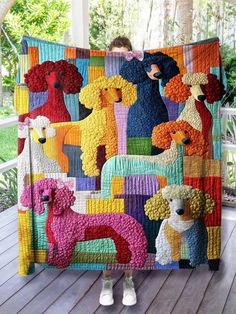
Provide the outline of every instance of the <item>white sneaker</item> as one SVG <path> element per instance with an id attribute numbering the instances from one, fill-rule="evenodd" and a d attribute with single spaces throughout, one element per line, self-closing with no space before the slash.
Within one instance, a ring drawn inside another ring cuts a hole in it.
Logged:
<path id="1" fill-rule="evenodd" d="M 136 304 L 137 302 L 136 291 L 135 293 L 134 284 L 132 278 L 133 277 L 125 277 L 125 279 L 123 285 L 123 297 L 122 301 L 123 305 L 127 306 L 131 306 Z"/>
<path id="2" fill-rule="evenodd" d="M 99 299 L 99 303 L 104 306 L 109 306 L 113 304 L 114 303 L 113 294 L 113 279 L 109 278 L 102 278 L 102 288 Z"/>

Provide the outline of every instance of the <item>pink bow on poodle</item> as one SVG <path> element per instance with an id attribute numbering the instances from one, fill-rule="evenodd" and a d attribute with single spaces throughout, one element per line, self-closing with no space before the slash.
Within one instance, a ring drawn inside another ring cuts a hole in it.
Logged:
<path id="1" fill-rule="evenodd" d="M 142 61 L 144 58 L 144 53 L 141 51 L 129 51 L 125 54 L 125 58 L 127 61 L 131 61 L 134 58 L 138 59 L 136 60 Z"/>
<path id="2" fill-rule="evenodd" d="M 25 122 L 19 122 L 18 126 L 19 128 L 19 130 L 23 130 L 25 126 L 31 126 L 31 122 L 29 118 L 27 118 L 23 121 Z"/>
<path id="3" fill-rule="evenodd" d="M 66 187 L 71 190 L 74 188 L 74 182 L 73 180 L 63 181 L 62 179 L 58 178 L 57 181 L 57 187 L 60 188 Z"/>

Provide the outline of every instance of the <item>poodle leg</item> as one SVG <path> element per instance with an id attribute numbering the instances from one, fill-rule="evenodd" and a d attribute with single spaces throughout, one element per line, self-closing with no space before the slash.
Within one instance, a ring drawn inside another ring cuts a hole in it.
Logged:
<path id="1" fill-rule="evenodd" d="M 106 158 L 107 160 L 116 155 L 117 155 L 118 151 L 117 143 L 117 139 L 116 141 L 114 140 L 112 141 L 111 139 L 106 145 Z"/>
<path id="2" fill-rule="evenodd" d="M 167 220 L 163 220 L 158 235 L 156 239 L 156 255 L 155 260 L 162 265 L 165 265 L 171 263 L 172 259 L 171 254 L 171 248 L 165 236 L 165 227 L 167 223 Z"/>
<path id="3" fill-rule="evenodd" d="M 65 240 L 65 243 L 62 243 L 58 244 L 58 248 L 57 253 L 54 257 L 53 264 L 58 268 L 66 268 L 71 262 L 73 252 L 76 242 L 67 242 L 67 244 Z M 67 241 L 69 240 L 67 239 L 66 239 Z"/>
<path id="4" fill-rule="evenodd" d="M 56 266 L 56 259 L 58 250 L 57 245 L 50 243 L 48 243 L 48 265 L 52 266 Z"/>
<path id="5" fill-rule="evenodd" d="M 81 159 L 83 164 L 83 169 L 84 173 L 88 176 L 99 176 L 100 172 L 98 168 L 97 167 L 96 159 L 97 153 L 97 146 L 96 149 L 91 151 L 91 149 L 89 152 L 85 152 L 81 155 Z"/>
<path id="6" fill-rule="evenodd" d="M 165 230 L 165 234 L 167 241 L 168 241 L 171 248 L 171 254 L 173 261 L 179 261 L 181 258 L 181 242 L 182 234 L 173 229 L 169 224 L 167 224 Z"/>

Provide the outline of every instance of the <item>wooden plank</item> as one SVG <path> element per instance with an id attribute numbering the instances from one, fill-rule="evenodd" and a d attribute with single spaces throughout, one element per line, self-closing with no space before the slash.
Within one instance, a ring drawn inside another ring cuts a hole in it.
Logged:
<path id="1" fill-rule="evenodd" d="M 6 238 L 0 241 L 0 255 L 2 254 L 8 249 L 14 245 L 16 245 L 18 242 L 18 233 L 17 231 L 13 233 Z"/>
<path id="2" fill-rule="evenodd" d="M 15 244 L 15 245 L 10 248 L 1 255 L 0 262 L 0 269 L 6 265 L 17 257 L 19 252 L 18 243 Z"/>
<path id="3" fill-rule="evenodd" d="M 109 307 L 99 306 L 95 313 L 97 314 L 108 313 L 120 313 L 120 312 L 124 307 L 122 303 L 123 291 L 123 276 L 116 284 L 114 287 L 113 291 L 114 303 L 113 305 Z M 137 294 L 137 292 L 142 283 L 148 275 L 149 275 L 151 271 L 146 270 L 148 271 L 134 271 L 133 274 L 133 279 L 136 291 Z"/>
<path id="4" fill-rule="evenodd" d="M 0 270 L 0 287 L 3 284 L 12 277 L 17 274 L 18 268 L 18 258 L 16 258 L 10 262 Z"/>
<path id="5" fill-rule="evenodd" d="M 31 312 L 33 308 L 33 310 L 34 314 L 40 314 L 46 310 L 52 303 L 72 285 L 85 273 L 85 271 L 71 270 L 67 270 L 63 272 L 52 282 L 40 293 L 23 308 L 19 313 L 23 314 L 23 313 L 27 314 Z"/>
<path id="6" fill-rule="evenodd" d="M 69 288 L 44 312 L 48 314 L 69 313 L 70 311 L 77 303 L 87 292 L 90 288 L 99 278 L 102 272 L 98 271 L 88 271 L 84 274 Z"/>
<path id="7" fill-rule="evenodd" d="M 42 271 L 38 270 L 40 273 L 34 277 L 33 280 L 29 281 L 25 286 L 24 279 L 28 280 L 28 277 L 13 277 L 3 285 L 0 289 L 4 288 L 9 291 L 11 288 L 11 291 L 14 290 L 15 282 L 17 278 L 21 278 L 20 284 L 21 282 L 20 288 L 18 284 L 17 292 L 13 294 L 12 291 L 10 297 L 2 304 L 1 309 L 1 313 L 17 313 L 28 303 L 36 296 L 42 291 L 53 281 L 58 277 L 63 270 L 55 269 L 46 269 Z M 42 302 L 43 304 L 43 299 Z"/>
<path id="8" fill-rule="evenodd" d="M 158 292 L 162 287 L 164 283 L 167 279 L 171 272 L 170 270 L 161 270 L 157 271 L 153 271 L 146 277 L 141 286 L 138 290 L 137 293 L 137 300 L 138 300 L 137 304 L 131 307 L 123 307 L 123 310 L 119 313 L 131 313 L 135 314 L 140 313 L 145 313 L 148 308 L 150 304 L 153 300 Z"/>
<path id="9" fill-rule="evenodd" d="M 171 313 L 171 311 L 174 307 L 180 295 L 186 284 L 186 283 L 190 276 L 192 271 L 191 269 L 181 269 L 177 270 L 173 270 L 166 281 L 164 283 L 161 289 L 157 294 L 145 313 L 150 314 L 154 314 Z"/>
<path id="10" fill-rule="evenodd" d="M 233 281 L 236 270 L 236 240 L 235 242 L 236 234 L 236 227 L 234 229 L 227 244 L 222 256 L 223 262 L 221 263 L 221 267 L 219 271 L 214 273 L 210 281 L 201 303 L 198 309 L 198 314 L 208 313 L 221 314 L 222 312 Z"/>
<path id="11" fill-rule="evenodd" d="M 234 278 L 230 291 L 230 292 L 227 298 L 225 306 L 223 310 L 223 314 L 235 314 L 236 310 L 236 280 L 236 276 L 235 274 Z"/>
<path id="12" fill-rule="evenodd" d="M 17 212 L 9 211 L 8 213 L 7 211 L 9 210 L 7 210 L 3 212 L 0 213 L 0 228 L 4 227 L 6 225 L 16 219 L 17 219 Z M 6 215 L 4 215 L 5 213 L 6 211 Z"/>
<path id="13" fill-rule="evenodd" d="M 13 206 L 1 212 L 0 213 L 0 221 L 1 221 L 7 218 L 7 217 L 13 215 L 11 214 L 15 214 L 17 218 L 17 210 L 18 206 L 16 205 Z"/>
<path id="14" fill-rule="evenodd" d="M 192 313 L 196 313 L 199 306 L 204 296 L 205 292 L 212 277 L 214 272 L 209 271 L 208 267 L 204 265 L 194 270 L 191 275 L 185 287 L 182 292 L 181 296 L 177 302 L 173 310 L 173 314 Z M 226 220 L 222 220 L 222 254 L 224 251 L 227 243 L 234 229 L 235 225 L 235 221 Z M 221 265 L 220 268 L 221 270 Z"/>
<path id="15" fill-rule="evenodd" d="M 43 272 L 44 271 L 41 267 L 37 266 L 34 273 L 32 275 L 24 276 L 26 277 L 21 277 L 17 274 L 16 274 L 3 284 L 0 288 L 0 305 L 4 304 L 6 302 L 26 285 L 32 281 L 35 277 L 39 275 L 39 273 Z M 1 309 L 2 311 L 2 307 L 0 307 Z"/>
<path id="16" fill-rule="evenodd" d="M 96 311 L 100 304 L 99 303 L 99 297 L 102 285 L 101 279 L 101 275 L 94 283 L 86 293 L 77 303 L 71 310 L 70 312 L 71 314 L 84 313 L 93 313 Z M 122 273 L 116 271 L 114 277 L 114 285 L 118 282 L 122 275 Z"/>
<path id="17" fill-rule="evenodd" d="M 0 240 L 4 239 L 13 233 L 17 230 L 17 220 L 15 220 L 11 222 L 5 226 L 0 229 Z"/>

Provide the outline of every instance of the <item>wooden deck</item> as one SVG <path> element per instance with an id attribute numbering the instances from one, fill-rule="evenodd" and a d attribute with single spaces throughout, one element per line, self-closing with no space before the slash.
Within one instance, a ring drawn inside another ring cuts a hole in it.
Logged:
<path id="1" fill-rule="evenodd" d="M 77 313 L 81 314 L 102 313 L 109 313 L 162 314 L 172 313 L 177 314 L 187 314 L 197 313 L 206 314 L 211 313 L 218 314 L 222 313 L 227 314 L 236 314 L 236 209 L 228 210 L 223 209 L 222 248 L 222 260 L 219 272 L 210 272 L 206 266 L 193 270 L 138 271 L 133 274 L 138 297 L 138 304 L 130 308 L 125 307 L 121 304 L 122 294 L 122 273 L 118 271 L 114 273 L 115 279 L 114 293 L 115 303 L 112 307 L 105 308 L 99 305 L 98 301 L 101 285 L 101 271 L 84 271 L 43 269 L 37 265 L 35 274 L 25 277 L 19 277 L 17 273 L 18 242 L 17 235 L 17 216 L 16 209 L 12 208 L 0 214 L 0 314 L 24 313 L 31 314 L 43 313 L 52 314 Z"/>

